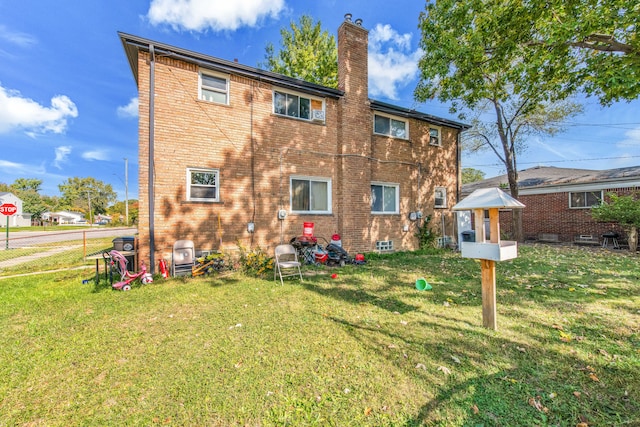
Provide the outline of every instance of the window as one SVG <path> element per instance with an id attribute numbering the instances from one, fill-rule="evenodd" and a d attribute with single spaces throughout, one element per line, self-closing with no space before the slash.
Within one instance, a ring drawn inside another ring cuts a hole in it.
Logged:
<path id="1" fill-rule="evenodd" d="M 372 213 L 396 214 L 399 213 L 399 186 L 396 184 L 380 184 L 376 183 L 371 185 L 371 209 Z"/>
<path id="2" fill-rule="evenodd" d="M 602 191 L 596 191 L 594 192 L 573 192 L 569 193 L 570 203 L 570 208 L 587 208 L 599 205 L 602 200 Z"/>
<path id="3" fill-rule="evenodd" d="M 315 120 L 324 122 L 324 108 L 323 101 L 318 99 L 314 99 L 295 94 L 278 91 L 274 91 L 273 104 L 274 112 L 275 114 L 298 118 L 306 120 Z"/>
<path id="4" fill-rule="evenodd" d="M 301 213 L 331 213 L 331 180 L 323 178 L 291 177 L 291 211 Z"/>
<path id="5" fill-rule="evenodd" d="M 374 116 L 374 133 L 384 135 L 386 135 L 399 138 L 408 139 L 408 125 L 406 121 L 402 120 L 395 119 L 387 116 L 383 116 L 376 114 Z"/>
<path id="6" fill-rule="evenodd" d="M 187 168 L 187 199 L 190 201 L 194 201 L 219 202 L 219 170 L 215 169 L 205 169 Z"/>
<path id="7" fill-rule="evenodd" d="M 434 207 L 437 208 L 446 208 L 447 206 L 446 193 L 446 188 L 442 187 L 436 187 L 434 192 L 435 196 L 435 200 Z"/>
<path id="8" fill-rule="evenodd" d="M 441 146 L 440 129 L 438 128 L 433 127 L 429 129 L 430 135 L 429 144 L 435 146 Z"/>
<path id="9" fill-rule="evenodd" d="M 228 105 L 228 76 L 202 72 L 200 72 L 200 99 L 206 101 Z"/>
<path id="10" fill-rule="evenodd" d="M 376 250 L 379 251 L 393 251 L 393 242 L 394 241 L 391 240 L 387 241 L 376 241 Z"/>

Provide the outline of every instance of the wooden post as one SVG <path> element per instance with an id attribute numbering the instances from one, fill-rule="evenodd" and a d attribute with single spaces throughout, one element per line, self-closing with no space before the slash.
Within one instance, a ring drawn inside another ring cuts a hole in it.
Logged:
<path id="1" fill-rule="evenodd" d="M 496 288 L 495 261 L 489 260 L 481 259 L 482 299 L 483 321 L 483 326 L 497 331 L 496 308 Z"/>
<path id="2" fill-rule="evenodd" d="M 500 230 L 499 215 L 499 211 L 496 207 L 489 210 L 490 228 L 490 242 L 492 243 L 499 244 L 500 240 Z"/>

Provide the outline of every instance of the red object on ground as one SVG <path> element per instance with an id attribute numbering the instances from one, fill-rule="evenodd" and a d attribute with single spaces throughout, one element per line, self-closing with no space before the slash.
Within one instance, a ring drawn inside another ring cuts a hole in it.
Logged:
<path id="1" fill-rule="evenodd" d="M 335 273 L 333 273 L 331 276 L 332 279 L 335 279 L 339 276 Z"/>
<path id="2" fill-rule="evenodd" d="M 168 278 L 168 270 L 166 261 L 163 259 L 162 258 L 159 262 L 159 267 L 161 274 L 163 278 Z"/>
<path id="3" fill-rule="evenodd" d="M 363 254 L 356 254 L 355 259 L 355 261 L 364 261 L 365 259 Z"/>

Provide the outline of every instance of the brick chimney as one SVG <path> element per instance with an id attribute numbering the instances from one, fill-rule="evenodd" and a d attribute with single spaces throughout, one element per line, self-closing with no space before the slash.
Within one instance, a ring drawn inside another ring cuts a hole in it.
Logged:
<path id="1" fill-rule="evenodd" d="M 371 165 L 368 159 L 372 156 L 371 141 L 373 130 L 373 120 L 368 97 L 368 32 L 362 25 L 362 19 L 352 20 L 352 14 L 346 14 L 345 19 L 338 30 L 338 89 L 345 91 L 339 102 L 338 127 L 338 150 L 339 156 L 338 171 L 337 201 L 334 205 L 336 209 L 339 231 L 343 238 L 343 245 L 353 250 L 363 251 L 372 250 L 369 246 L 366 227 L 370 222 L 371 208 L 366 201 L 370 197 Z"/>
<path id="2" fill-rule="evenodd" d="M 338 88 L 344 91 L 349 95 L 353 97 L 358 97 L 360 102 L 366 102 L 368 99 L 368 32 L 362 25 L 362 19 L 356 19 L 354 23 L 351 17 L 352 15 L 348 13 L 338 30 Z"/>

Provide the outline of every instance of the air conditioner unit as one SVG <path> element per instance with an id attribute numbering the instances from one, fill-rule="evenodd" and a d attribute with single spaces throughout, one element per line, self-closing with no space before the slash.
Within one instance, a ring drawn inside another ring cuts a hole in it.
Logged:
<path id="1" fill-rule="evenodd" d="M 312 110 L 312 120 L 315 121 L 319 121 L 324 122 L 325 120 L 325 112 L 322 110 L 314 110 L 316 109 Z"/>

